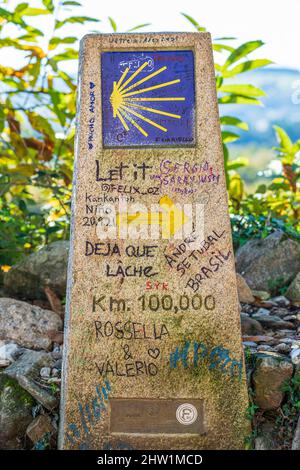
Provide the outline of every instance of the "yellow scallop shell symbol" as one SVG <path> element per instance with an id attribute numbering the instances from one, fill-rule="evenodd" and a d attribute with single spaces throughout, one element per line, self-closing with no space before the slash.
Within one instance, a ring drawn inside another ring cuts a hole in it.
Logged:
<path id="1" fill-rule="evenodd" d="M 185 97 L 143 97 L 135 96 L 160 88 L 167 87 L 180 82 L 180 78 L 144 88 L 134 89 L 163 72 L 167 67 L 165 66 L 139 80 L 132 82 L 149 63 L 145 62 L 125 81 L 124 81 L 129 71 L 129 67 L 126 68 L 118 82 L 113 82 L 113 90 L 111 94 L 110 99 L 113 111 L 113 117 L 119 119 L 126 131 L 130 131 L 128 123 L 130 123 L 143 135 L 147 138 L 148 134 L 144 128 L 136 122 L 135 117 L 159 129 L 164 132 L 167 132 L 167 128 L 161 125 L 145 116 L 145 112 L 162 115 L 176 119 L 181 119 L 180 115 L 138 104 L 142 102 L 155 102 L 184 101 Z"/>

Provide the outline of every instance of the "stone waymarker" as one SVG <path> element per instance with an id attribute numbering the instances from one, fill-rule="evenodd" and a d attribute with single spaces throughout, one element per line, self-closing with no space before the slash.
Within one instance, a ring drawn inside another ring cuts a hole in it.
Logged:
<path id="1" fill-rule="evenodd" d="M 242 448 L 247 428 L 245 417 L 247 398 L 241 343 L 239 312 L 220 134 L 211 41 L 209 33 L 165 33 L 161 34 L 133 34 L 89 35 L 83 39 L 81 49 L 78 120 L 71 251 L 70 258 L 60 438 L 60 447 L 76 449 L 219 449 Z"/>

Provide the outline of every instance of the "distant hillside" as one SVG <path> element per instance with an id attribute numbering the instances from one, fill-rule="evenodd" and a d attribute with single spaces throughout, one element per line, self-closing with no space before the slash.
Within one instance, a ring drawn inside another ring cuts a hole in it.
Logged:
<path id="1" fill-rule="evenodd" d="M 285 128 L 293 139 L 300 139 L 300 71 L 291 69 L 271 68 L 267 68 L 242 74 L 239 79 L 239 83 L 250 83 L 263 89 L 268 95 L 262 98 L 263 107 L 244 105 L 239 106 L 233 105 L 222 105 L 221 110 L 221 114 L 231 114 L 244 120 L 249 124 L 250 130 L 247 132 L 243 132 L 242 138 L 238 144 L 250 144 L 266 147 L 271 147 L 275 145 L 275 139 L 272 125 L 277 124 Z"/>

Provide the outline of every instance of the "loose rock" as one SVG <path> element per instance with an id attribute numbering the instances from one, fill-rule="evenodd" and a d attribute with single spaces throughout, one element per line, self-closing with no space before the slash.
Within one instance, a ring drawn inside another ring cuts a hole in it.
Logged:
<path id="1" fill-rule="evenodd" d="M 242 313 L 241 314 L 241 324 L 242 334 L 245 335 L 254 335 L 261 334 L 263 333 L 263 329 L 260 323 L 254 319 L 247 316 Z"/>
<path id="2" fill-rule="evenodd" d="M 276 409 L 280 406 L 284 396 L 282 390 L 282 386 L 285 380 L 291 379 L 293 372 L 293 366 L 289 360 L 283 356 L 273 353 L 269 353 L 258 353 L 256 357 L 256 366 L 253 375 L 253 379 L 255 395 L 255 402 L 262 410 L 271 410 Z"/>
<path id="3" fill-rule="evenodd" d="M 53 361 L 52 355 L 44 352 L 28 351 L 17 361 L 7 368 L 5 372 L 7 375 L 17 380 L 21 387 L 28 391 L 34 398 L 46 408 L 50 410 L 54 409 L 57 405 L 57 398 L 39 385 L 40 371 L 42 367 L 53 367 Z"/>
<path id="4" fill-rule="evenodd" d="M 236 277 L 237 279 L 237 285 L 239 301 L 244 303 L 251 304 L 255 302 L 255 299 L 251 291 L 251 290 L 244 279 L 241 275 L 237 273 Z"/>
<path id="5" fill-rule="evenodd" d="M 43 378 L 49 378 L 51 373 L 51 368 L 49 367 L 43 367 L 40 371 L 40 376 Z"/>
<path id="6" fill-rule="evenodd" d="M 17 381 L 9 377 L 3 372 L 0 376 L 0 449 L 19 449 L 23 447 L 23 440 L 27 426 L 32 420 L 31 409 L 34 403 L 34 401 L 30 394 L 21 388 Z"/>
<path id="7" fill-rule="evenodd" d="M 44 290 L 46 286 L 50 287 L 58 296 L 62 297 L 65 295 L 66 287 L 67 264 L 68 258 L 69 242 L 65 241 L 57 241 L 46 246 L 39 251 L 30 255 L 13 267 L 4 275 L 4 285 L 6 290 L 9 294 L 19 298 L 34 299 L 42 299 L 46 298 Z"/>
<path id="8" fill-rule="evenodd" d="M 282 307 L 288 307 L 290 305 L 290 301 L 284 296 L 278 296 L 273 298 L 270 300 L 274 302 L 278 305 Z"/>
<path id="9" fill-rule="evenodd" d="M 257 290 L 253 290 L 252 288 L 252 293 L 254 297 L 259 299 L 263 301 L 268 301 L 266 300 L 270 299 L 270 293 L 266 291 Z"/>
<path id="10" fill-rule="evenodd" d="M 254 239 L 249 241 L 239 249 L 236 254 L 236 260 L 237 270 L 245 279 L 251 289 L 269 291 L 271 288 L 275 293 L 278 288 L 291 282 L 300 270 L 300 244 L 292 239 L 287 237 L 283 231 L 278 230 L 273 233 L 264 239 Z"/>
<path id="11" fill-rule="evenodd" d="M 45 415 L 38 415 L 40 416 L 36 417 L 28 427 L 26 431 L 26 433 L 29 438 L 32 442 L 34 444 L 35 444 L 42 439 L 48 434 L 50 439 L 51 435 L 55 432 L 55 430 L 51 422 L 51 418 Z"/>
<path id="12" fill-rule="evenodd" d="M 274 315 L 273 316 L 265 315 L 253 314 L 253 318 L 263 325 L 264 327 L 269 328 L 279 329 L 284 328 L 289 329 L 287 328 L 293 329 L 294 327 L 293 323 L 287 322 L 281 319 L 281 318 Z"/>
<path id="13" fill-rule="evenodd" d="M 293 348 L 290 354 L 291 359 L 293 363 L 293 364 L 297 365 L 300 364 L 300 348 L 295 348 L 294 350 Z"/>
<path id="14" fill-rule="evenodd" d="M 24 350 L 17 345 L 17 344 L 9 342 L 10 341 L 0 341 L 0 364 L 6 362 L 7 364 L 8 365 L 14 361 Z"/>
<path id="15" fill-rule="evenodd" d="M 291 301 L 296 304 L 300 304 L 300 272 L 299 272 L 290 285 L 287 290 L 286 293 L 287 298 Z"/>
<path id="16" fill-rule="evenodd" d="M 7 298 L 0 298 L 0 339 L 5 340 L 11 340 L 15 342 L 19 345 L 31 349 L 50 349 L 52 342 L 50 332 L 62 330 L 62 321 L 59 315 L 51 311 L 42 309 L 36 306 L 15 299 Z"/>

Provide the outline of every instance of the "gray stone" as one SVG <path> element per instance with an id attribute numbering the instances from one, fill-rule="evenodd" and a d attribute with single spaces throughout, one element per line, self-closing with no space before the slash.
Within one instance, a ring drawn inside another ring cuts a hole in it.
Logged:
<path id="1" fill-rule="evenodd" d="M 48 245 L 37 252 L 30 255 L 14 266 L 5 274 L 4 281 L 5 288 L 8 294 L 19 298 L 34 299 L 45 298 L 44 288 L 48 286 L 60 297 L 65 296 L 66 286 L 67 264 L 68 258 L 69 242 L 65 241 L 58 241 Z"/>
<path id="2" fill-rule="evenodd" d="M 276 434 L 276 431 L 274 429 L 274 423 L 273 423 L 269 421 L 266 421 L 261 424 L 260 429 L 260 434 L 255 440 L 255 450 L 273 450 L 275 449 L 274 434 Z"/>
<path id="3" fill-rule="evenodd" d="M 267 345 L 259 345 L 257 348 L 258 351 L 272 351 L 273 348 L 271 346 Z"/>
<path id="4" fill-rule="evenodd" d="M 251 291 L 251 290 L 244 279 L 241 275 L 237 273 L 236 277 L 237 279 L 237 285 L 239 301 L 243 303 L 251 304 L 255 302 L 255 299 Z"/>
<path id="5" fill-rule="evenodd" d="M 287 322 L 282 320 L 281 318 L 274 315 L 270 316 L 266 315 L 262 315 L 254 314 L 253 319 L 257 320 L 262 325 L 267 328 L 271 328 L 278 329 L 284 328 L 289 329 L 289 328 L 293 329 L 294 327 L 293 323 Z"/>
<path id="6" fill-rule="evenodd" d="M 51 373 L 51 368 L 49 367 L 43 367 L 40 371 L 40 376 L 43 378 L 49 378 Z"/>
<path id="7" fill-rule="evenodd" d="M 249 317 L 242 313 L 241 314 L 241 324 L 242 334 L 245 335 L 253 335 L 260 334 L 264 331 L 260 323 L 254 319 Z"/>
<path id="8" fill-rule="evenodd" d="M 286 297 L 293 303 L 300 304 L 300 271 L 293 280 L 286 292 Z"/>
<path id="9" fill-rule="evenodd" d="M 52 337 L 53 333 L 62 330 L 62 320 L 59 315 L 49 310 L 45 310 L 22 301 L 9 298 L 0 298 L 0 339 L 5 340 L 10 340 L 15 342 L 19 345 L 31 349 L 50 349 L 52 342 Z"/>
<path id="10" fill-rule="evenodd" d="M 43 415 L 39 415 L 31 422 L 26 431 L 26 433 L 30 440 L 35 444 L 42 439 L 47 435 L 49 436 L 48 439 L 52 436 L 55 432 L 56 431 L 51 422 L 51 420 L 49 416 Z"/>
<path id="11" fill-rule="evenodd" d="M 290 314 L 292 315 L 288 315 L 284 317 L 283 316 L 283 320 L 288 321 L 296 321 L 297 319 L 296 315 L 294 315 Z"/>
<path id="12" fill-rule="evenodd" d="M 7 366 L 11 363 L 20 355 L 23 350 L 23 349 L 18 346 L 17 344 L 7 341 L 0 341 L 0 366 L 4 367 L 6 363 Z"/>
<path id="13" fill-rule="evenodd" d="M 62 359 L 57 359 L 53 366 L 53 367 L 59 371 L 61 371 L 62 367 Z"/>
<path id="14" fill-rule="evenodd" d="M 282 231 L 278 230 L 264 239 L 254 239 L 249 241 L 238 250 L 236 254 L 236 262 L 237 270 L 245 279 L 251 289 L 269 291 L 270 289 L 275 292 L 280 287 L 289 284 L 300 270 L 300 244 L 286 236 Z"/>
<path id="15" fill-rule="evenodd" d="M 296 348 L 292 349 L 292 350 L 290 354 L 291 359 L 293 363 L 293 364 L 297 365 L 300 364 L 300 348 Z"/>
<path id="16" fill-rule="evenodd" d="M 60 373 L 59 369 L 58 369 L 54 367 L 51 372 L 51 376 L 54 377 L 58 377 L 59 375 L 59 371 Z"/>
<path id="17" fill-rule="evenodd" d="M 51 354 L 43 352 L 33 351 L 28 351 L 17 361 L 7 368 L 5 372 L 8 376 L 17 380 L 22 388 L 26 390 L 39 402 L 46 408 L 50 410 L 54 409 L 57 405 L 57 398 L 39 385 L 40 375 L 40 371 L 42 367 L 52 367 L 54 362 Z"/>
<path id="18" fill-rule="evenodd" d="M 266 291 L 258 290 L 253 290 L 252 288 L 252 293 L 254 297 L 261 299 L 259 300 L 268 301 L 266 300 L 270 299 L 270 293 Z"/>
<path id="19" fill-rule="evenodd" d="M 284 396 L 282 389 L 283 383 L 291 378 L 293 373 L 293 365 L 287 358 L 276 353 L 266 352 L 264 353 L 258 353 L 256 356 L 256 361 L 255 370 L 253 374 L 253 380 L 255 396 L 254 401 L 262 410 L 271 410 L 276 409 L 280 406 Z"/>
<path id="20" fill-rule="evenodd" d="M 286 317 L 290 312 L 287 308 L 280 307 L 276 307 L 272 309 L 271 314 L 271 315 L 275 315 L 282 318 Z"/>
<path id="21" fill-rule="evenodd" d="M 256 348 L 257 347 L 257 343 L 250 341 L 243 341 L 243 346 L 246 347 Z"/>
<path id="22" fill-rule="evenodd" d="M 289 353 L 291 348 L 290 347 L 288 344 L 282 343 L 277 344 L 279 345 L 274 346 L 274 350 L 280 353 Z"/>
<path id="23" fill-rule="evenodd" d="M 282 307 L 286 307 L 290 305 L 290 302 L 285 296 L 281 295 L 282 296 L 277 296 L 271 299 L 271 301 L 276 303 L 278 305 Z"/>
<path id="24" fill-rule="evenodd" d="M 262 316 L 270 315 L 270 311 L 267 309 L 263 308 L 259 308 L 257 312 L 252 316 L 254 317 L 255 315 Z"/>
<path id="25" fill-rule="evenodd" d="M 0 373 L 0 449 L 8 450 L 9 449 L 20 449 L 23 447 L 23 443 L 22 443 L 25 433 L 27 427 L 32 420 L 31 410 L 34 403 L 33 398 L 20 386 L 16 380 L 9 377 L 4 373 Z"/>

